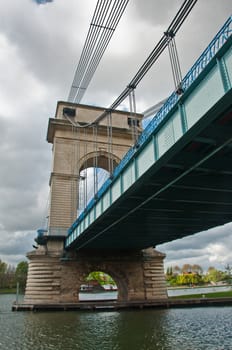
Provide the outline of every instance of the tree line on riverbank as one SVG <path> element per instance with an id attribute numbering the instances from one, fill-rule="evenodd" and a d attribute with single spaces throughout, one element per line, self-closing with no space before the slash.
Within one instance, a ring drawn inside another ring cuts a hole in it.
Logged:
<path id="1" fill-rule="evenodd" d="M 225 267 L 224 271 L 219 270 L 212 266 L 204 273 L 202 267 L 196 264 L 192 265 L 188 264 L 184 264 L 182 267 L 176 266 L 172 267 L 168 267 L 166 271 L 166 280 L 168 285 L 173 286 L 205 285 L 211 284 L 215 284 L 221 282 L 228 284 L 232 284 L 232 266 L 228 264 Z M 16 267 L 8 264 L 4 262 L 0 258 L 0 291 L 14 291 L 18 283 L 21 291 L 23 292 L 26 286 L 26 282 L 28 269 L 28 261 L 20 261 Z M 99 271 L 95 271 L 90 274 L 86 279 L 87 282 L 94 280 L 98 281 L 100 285 L 101 284 L 107 284 L 116 285 L 112 278 L 104 273 Z"/>
<path id="2" fill-rule="evenodd" d="M 10 292 L 15 290 L 18 284 L 20 288 L 20 291 L 24 291 L 26 284 L 27 273 L 28 269 L 28 265 L 27 261 L 22 261 L 18 263 L 16 267 L 8 264 L 4 262 L 0 259 L 0 293 L 4 291 L 5 292 Z"/>
<path id="3" fill-rule="evenodd" d="M 172 267 L 168 267 L 166 271 L 166 280 L 169 286 L 182 286 L 197 285 L 201 285 L 216 284 L 221 282 L 227 284 L 232 284 L 232 265 L 227 264 L 224 271 L 219 270 L 212 266 L 208 268 L 208 270 L 204 274 L 202 267 L 197 264 L 192 265 L 188 264 L 184 264 L 182 267 L 176 266 Z"/>

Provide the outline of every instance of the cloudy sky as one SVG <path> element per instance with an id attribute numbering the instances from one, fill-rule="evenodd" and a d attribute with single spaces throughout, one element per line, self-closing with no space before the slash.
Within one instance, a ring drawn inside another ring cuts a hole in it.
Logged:
<path id="1" fill-rule="evenodd" d="M 24 259 L 27 251 L 32 250 L 36 229 L 44 225 L 46 220 L 49 189 L 48 183 L 51 166 L 51 145 L 46 143 L 46 134 L 48 118 L 54 116 L 57 101 L 66 100 L 70 89 L 76 67 L 96 4 L 97 0 L 9 0 L 2 0 L 0 6 L 0 132 L 0 259 L 10 264 L 15 264 Z M 114 34 L 105 54 L 82 102 L 107 107 L 124 89 L 162 36 L 184 0 L 130 0 L 126 10 Z M 232 4 L 230 0 L 199 0 L 177 35 L 176 40 L 183 76 L 232 13 Z M 188 263 L 197 263 L 206 268 L 211 265 L 223 268 L 226 263 L 232 264 L 232 224 L 157 247 L 167 254 L 166 265 L 172 265 Z M 165 52 L 156 65 L 152 68 L 136 90 L 137 111 L 141 112 L 168 96 L 173 91 L 173 84 L 170 65 Z M 128 108 L 126 100 L 123 108 Z"/>

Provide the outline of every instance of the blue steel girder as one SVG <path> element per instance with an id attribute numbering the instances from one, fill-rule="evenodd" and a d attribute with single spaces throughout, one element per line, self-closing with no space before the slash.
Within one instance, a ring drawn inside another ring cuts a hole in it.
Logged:
<path id="1" fill-rule="evenodd" d="M 156 245 L 232 221 L 232 201 L 231 197 L 232 185 L 231 139 L 232 135 L 232 109 L 231 105 L 232 97 L 232 60 L 231 45 L 232 40 L 230 36 L 221 48 L 182 96 L 167 113 L 166 117 L 162 120 L 152 132 L 141 136 L 142 141 L 138 150 L 133 149 L 129 151 L 130 155 L 128 163 L 123 164 L 122 168 L 124 172 L 116 174 L 114 181 L 108 180 L 99 197 L 75 223 L 70 229 L 66 242 L 66 248 L 111 248 L 124 249 L 133 248 L 140 249 Z M 177 135 L 176 140 L 163 150 L 163 143 L 169 128 L 173 128 Z M 133 169 L 134 180 L 128 185 L 127 169 Z M 146 170 L 142 169 L 143 163 Z M 121 191 L 120 196 L 116 193 Z"/>

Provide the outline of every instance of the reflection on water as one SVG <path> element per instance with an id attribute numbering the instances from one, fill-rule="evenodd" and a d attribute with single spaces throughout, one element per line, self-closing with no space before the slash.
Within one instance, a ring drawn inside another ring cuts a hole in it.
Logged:
<path id="1" fill-rule="evenodd" d="M 232 337 L 231 333 L 232 325 L 231 317 L 232 313 L 232 307 L 219 307 L 176 309 L 123 311 L 117 312 L 84 311 L 66 312 L 10 312 L 10 306 L 15 297 L 0 295 L 0 349 L 19 350 L 47 350 L 52 349 L 61 350 L 72 350 L 76 349 L 85 350 L 182 350 L 232 350 Z"/>

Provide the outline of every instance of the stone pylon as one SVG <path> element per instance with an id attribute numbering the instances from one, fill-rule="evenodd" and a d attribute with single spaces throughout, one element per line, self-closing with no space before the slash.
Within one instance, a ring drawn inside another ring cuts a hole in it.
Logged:
<path id="1" fill-rule="evenodd" d="M 167 298 L 163 267 L 163 260 L 165 255 L 156 251 L 152 248 L 141 251 L 122 251 L 108 250 L 69 252 L 68 257 L 64 249 L 64 242 L 67 231 L 78 215 L 79 189 L 79 184 L 82 179 L 80 175 L 81 171 L 89 167 L 99 167 L 111 172 L 135 141 L 136 136 L 141 132 L 141 113 L 132 116 L 129 112 L 113 111 L 96 126 L 94 122 L 105 110 L 101 108 L 58 101 L 55 118 L 49 119 L 47 141 L 53 145 L 53 161 L 50 182 L 51 191 L 48 227 L 48 233 L 37 238 L 38 249 L 28 253 L 29 269 L 24 304 L 44 304 L 77 303 L 79 299 L 79 289 L 90 272 L 101 271 L 110 275 L 115 281 L 118 287 L 118 300 L 128 302 L 136 300 L 154 300 Z"/>

